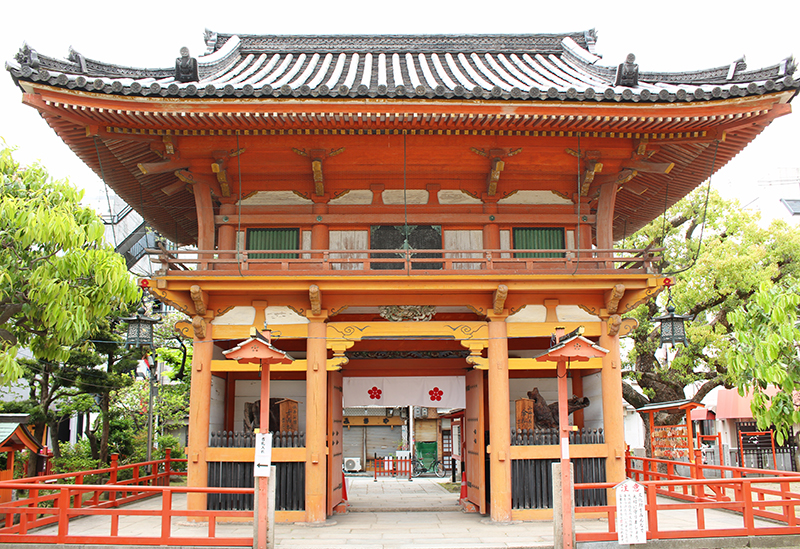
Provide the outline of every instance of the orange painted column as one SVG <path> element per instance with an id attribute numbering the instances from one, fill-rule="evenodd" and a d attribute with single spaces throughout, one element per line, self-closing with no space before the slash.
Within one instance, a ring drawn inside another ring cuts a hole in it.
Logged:
<path id="1" fill-rule="evenodd" d="M 484 225 L 483 232 L 483 248 L 489 250 L 499 250 L 501 246 L 499 225 L 492 223 Z"/>
<path id="2" fill-rule="evenodd" d="M 606 482 L 619 483 L 625 478 L 625 449 L 621 366 L 619 342 L 619 336 L 608 336 L 608 322 L 604 319 L 601 325 L 601 333 L 598 344 L 609 351 L 602 359 L 602 370 L 601 377 L 605 443 L 608 449 L 608 456 L 606 460 Z M 609 489 L 609 502 L 614 501 L 615 490 Z"/>
<path id="3" fill-rule="evenodd" d="M 306 522 L 324 522 L 326 518 L 327 474 L 327 369 L 326 310 L 320 316 L 309 316 L 307 343 L 306 402 L 306 473 L 305 477 L 306 487 Z"/>
<path id="4" fill-rule="evenodd" d="M 229 202 L 220 204 L 219 213 L 223 218 L 223 222 L 218 229 L 218 241 L 219 259 L 227 259 L 231 260 L 235 259 L 236 254 L 231 252 L 236 251 L 236 229 L 233 223 L 236 216 L 236 208 L 235 204 Z M 217 265 L 217 268 L 225 270 L 236 269 L 236 265 L 232 262 L 229 264 Z M 229 251 L 232 253 L 224 253 L 224 251 Z"/>
<path id="5" fill-rule="evenodd" d="M 193 186 L 198 225 L 198 235 L 197 246 L 199 251 L 212 251 L 215 247 L 215 230 L 213 202 L 209 185 L 202 183 L 195 183 Z M 204 269 L 207 268 L 207 260 L 211 258 L 211 253 L 201 253 L 199 256 L 202 262 L 200 267 Z"/>
<path id="6" fill-rule="evenodd" d="M 187 485 L 191 487 L 207 487 L 208 473 L 206 458 L 206 450 L 208 446 L 210 426 L 211 366 L 214 344 L 212 338 L 213 327 L 209 324 L 206 328 L 206 336 L 203 340 L 195 339 L 193 344 L 192 369 L 192 376 L 190 392 L 190 411 L 187 454 L 188 458 Z M 187 508 L 191 510 L 206 510 L 206 494 L 198 493 L 190 493 L 187 497 Z"/>
<path id="7" fill-rule="evenodd" d="M 505 315 L 497 316 L 490 314 L 488 326 L 488 383 L 490 455 L 490 518 L 496 522 L 511 522 L 511 502 L 510 411 L 507 326 L 505 320 Z"/>

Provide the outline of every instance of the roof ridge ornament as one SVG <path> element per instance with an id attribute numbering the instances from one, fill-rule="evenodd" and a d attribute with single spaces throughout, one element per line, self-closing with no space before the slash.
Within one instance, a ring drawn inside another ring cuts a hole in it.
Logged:
<path id="1" fill-rule="evenodd" d="M 207 48 L 206 55 L 213 53 L 216 49 L 218 38 L 218 34 L 206 28 L 204 31 L 204 40 L 206 44 Z"/>
<path id="2" fill-rule="evenodd" d="M 584 37 L 586 41 L 586 47 L 589 52 L 599 57 L 603 57 L 595 52 L 598 35 L 595 27 L 584 32 Z"/>
<path id="3" fill-rule="evenodd" d="M 180 49 L 181 57 L 177 58 L 175 64 L 175 79 L 180 82 L 195 82 L 199 81 L 198 68 L 198 64 L 195 58 L 190 57 L 189 49 L 185 46 Z"/>
<path id="4" fill-rule="evenodd" d="M 79 70 L 81 74 L 86 74 L 86 62 L 85 57 L 76 50 L 70 45 L 69 51 L 68 60 L 75 63 L 79 66 Z"/>
<path id="5" fill-rule="evenodd" d="M 746 57 L 743 55 L 742 57 L 732 62 L 729 69 L 726 80 L 730 81 L 734 78 L 737 73 L 741 71 L 745 71 L 747 67 L 746 62 Z"/>
<path id="6" fill-rule="evenodd" d="M 615 86 L 636 87 L 638 86 L 639 67 L 635 62 L 635 56 L 633 53 L 629 53 L 626 58 L 625 62 L 619 65 L 616 72 L 615 82 Z"/>
<path id="7" fill-rule="evenodd" d="M 28 42 L 24 42 L 19 52 L 15 55 L 15 59 L 23 66 L 27 66 L 33 69 L 39 70 L 40 65 L 37 52 L 26 43 Z"/>

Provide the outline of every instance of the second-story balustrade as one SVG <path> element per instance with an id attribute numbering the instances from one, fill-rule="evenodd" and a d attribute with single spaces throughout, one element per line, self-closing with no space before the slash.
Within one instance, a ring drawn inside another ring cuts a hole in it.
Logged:
<path id="1" fill-rule="evenodd" d="M 273 250 L 201 250 L 189 249 L 169 250 L 160 248 L 148 250 L 154 261 L 161 264 L 158 275 L 229 275 L 232 271 L 239 275 L 332 274 L 337 276 L 360 275 L 435 275 L 474 274 L 478 275 L 593 274 L 616 272 L 635 274 L 651 274 L 657 272 L 661 249 L 636 250 L 632 249 L 534 249 L 460 250 L 424 249 L 365 250 Z"/>

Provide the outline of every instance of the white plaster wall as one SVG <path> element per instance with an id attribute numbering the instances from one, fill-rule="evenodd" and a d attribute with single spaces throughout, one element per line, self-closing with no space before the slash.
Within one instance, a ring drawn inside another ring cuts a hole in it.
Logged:
<path id="1" fill-rule="evenodd" d="M 226 381 L 222 378 L 216 376 L 212 376 L 210 403 L 210 432 L 220 431 L 224 429 L 225 399 L 225 393 Z"/>
<path id="2" fill-rule="evenodd" d="M 590 399 L 590 405 L 584 409 L 584 426 L 587 428 L 596 429 L 603 428 L 603 409 L 602 390 L 601 375 L 599 372 L 583 377 L 583 396 Z"/>
<path id="3" fill-rule="evenodd" d="M 270 380 L 270 398 L 288 398 L 298 402 L 298 423 L 300 430 L 305 431 L 306 419 L 306 382 L 302 380 Z M 237 380 L 236 385 L 234 408 L 234 431 L 242 431 L 244 418 L 244 406 L 246 402 L 254 402 L 260 399 L 260 380 Z"/>
<path id="4" fill-rule="evenodd" d="M 643 449 L 645 444 L 645 426 L 639 414 L 632 409 L 628 409 L 623 403 L 624 424 L 625 442 L 632 450 L 639 449 Z"/>

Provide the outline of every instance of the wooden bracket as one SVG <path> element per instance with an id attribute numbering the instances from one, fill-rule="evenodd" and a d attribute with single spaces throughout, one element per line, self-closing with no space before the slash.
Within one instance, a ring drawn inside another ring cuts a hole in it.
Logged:
<path id="1" fill-rule="evenodd" d="M 195 315 L 192 320 L 192 327 L 194 331 L 195 337 L 199 339 L 205 339 L 206 335 L 206 322 L 204 318 L 198 315 Z"/>
<path id="2" fill-rule="evenodd" d="M 315 190 L 315 194 L 318 196 L 323 196 L 325 192 L 324 189 L 324 179 L 322 167 L 323 162 L 327 156 L 326 150 L 313 150 L 310 151 L 312 174 Z"/>
<path id="3" fill-rule="evenodd" d="M 495 196 L 501 173 L 504 169 L 505 164 L 500 155 L 502 155 L 504 151 L 496 151 L 494 150 L 489 152 L 492 155 L 490 172 L 487 177 L 487 192 L 489 196 Z"/>
<path id="4" fill-rule="evenodd" d="M 581 196 L 586 196 L 591 185 L 595 178 L 595 174 L 600 173 L 603 168 L 603 164 L 595 160 L 587 160 L 586 165 L 586 169 L 584 173 L 581 177 L 581 190 L 580 192 Z"/>
<path id="5" fill-rule="evenodd" d="M 211 170 L 216 176 L 217 181 L 219 184 L 223 197 L 230 197 L 230 188 L 228 182 L 228 178 L 224 159 L 219 159 L 211 164 Z"/>
<path id="6" fill-rule="evenodd" d="M 314 284 L 309 287 L 309 297 L 311 308 L 312 315 L 319 316 L 322 310 L 321 303 L 321 292 L 318 286 Z"/>
<path id="7" fill-rule="evenodd" d="M 195 306 L 196 311 L 197 315 L 205 316 L 207 311 L 206 301 L 208 300 L 208 295 L 203 291 L 199 285 L 192 285 L 190 288 L 190 294 Z"/>
<path id="8" fill-rule="evenodd" d="M 618 335 L 619 333 L 622 322 L 622 319 L 620 315 L 615 314 L 610 316 L 607 322 L 608 330 L 608 335 L 612 337 Z"/>
<path id="9" fill-rule="evenodd" d="M 137 166 L 143 175 L 147 175 L 172 172 L 188 168 L 190 164 L 188 160 L 182 160 L 176 155 L 168 160 L 160 162 L 139 163 Z"/>
<path id="10" fill-rule="evenodd" d="M 559 299 L 546 299 L 542 301 L 546 309 L 546 322 L 558 322 L 557 313 L 557 307 L 559 304 Z"/>
<path id="11" fill-rule="evenodd" d="M 208 184 L 214 194 L 219 197 L 224 196 L 223 192 L 217 179 L 208 175 L 194 173 L 189 170 L 179 170 L 175 172 L 176 177 L 185 183 L 192 185 L 199 183 L 203 183 Z"/>
<path id="12" fill-rule="evenodd" d="M 620 283 L 615 285 L 612 289 L 605 292 L 604 299 L 607 311 L 613 315 L 617 312 L 619 303 L 625 292 L 625 285 Z"/>
<path id="13" fill-rule="evenodd" d="M 493 310 L 494 314 L 499 315 L 503 313 L 505 303 L 508 293 L 508 289 L 507 285 L 502 284 L 497 287 L 494 293 L 493 298 Z"/>

